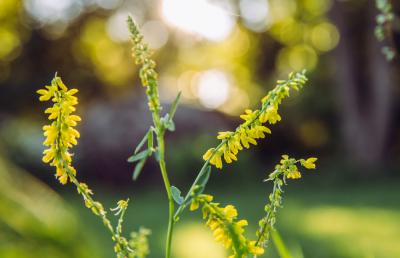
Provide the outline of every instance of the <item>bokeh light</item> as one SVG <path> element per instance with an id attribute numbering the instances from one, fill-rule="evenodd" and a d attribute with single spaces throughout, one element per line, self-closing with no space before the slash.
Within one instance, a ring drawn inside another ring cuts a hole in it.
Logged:
<path id="1" fill-rule="evenodd" d="M 211 41 L 221 41 L 228 37 L 232 30 L 235 24 L 235 21 L 223 7 L 211 4 L 205 0 L 194 0 L 190 1 L 182 0 L 164 0 L 162 5 L 163 9 L 163 13 L 165 16 L 166 20 L 178 27 L 187 33 L 197 35 Z"/>
<path id="2" fill-rule="evenodd" d="M 168 39 L 169 34 L 167 29 L 164 24 L 158 21 L 153 20 L 145 23 L 142 27 L 142 32 L 144 36 L 144 41 L 148 43 L 149 43 L 149 48 L 152 49 L 158 49 L 165 45 Z"/>
<path id="3" fill-rule="evenodd" d="M 242 0 L 239 2 L 240 12 L 244 21 L 245 26 L 249 28 L 250 30 L 258 32 L 263 32 L 269 27 L 271 20 L 269 16 L 269 5 L 267 0 Z"/>
<path id="4" fill-rule="evenodd" d="M 189 257 L 194 258 L 218 258 L 227 257 L 226 252 L 224 247 L 220 243 L 216 243 L 212 234 L 209 229 L 210 228 L 205 228 L 203 224 L 199 223 L 191 222 L 184 222 L 181 224 L 177 224 L 177 225 L 174 231 L 174 239 L 178 244 L 172 246 L 172 256 L 178 258 L 185 258 Z"/>
<path id="5" fill-rule="evenodd" d="M 203 73 L 199 79 L 198 94 L 200 102 L 203 105 L 207 108 L 214 109 L 220 106 L 228 99 L 229 95 L 230 86 L 229 81 L 225 73 L 221 71 L 216 69 L 212 69 Z"/>

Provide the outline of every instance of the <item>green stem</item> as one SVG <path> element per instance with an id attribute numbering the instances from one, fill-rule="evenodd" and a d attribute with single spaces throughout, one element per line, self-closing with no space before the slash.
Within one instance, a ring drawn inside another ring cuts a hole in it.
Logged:
<path id="1" fill-rule="evenodd" d="M 275 196 L 276 190 L 276 186 L 279 179 L 277 174 L 274 183 L 273 194 L 270 206 L 272 206 L 271 207 L 264 221 L 265 222 L 263 227 L 262 228 L 259 236 L 256 242 L 255 246 L 257 246 L 266 227 L 267 227 L 268 221 L 272 213 L 274 208 L 273 204 Z"/>
<path id="2" fill-rule="evenodd" d="M 79 182 L 72 173 L 67 166 L 64 160 L 62 158 L 61 160 L 66 170 L 66 171 L 74 183 L 79 189 L 80 191 L 90 203 L 92 206 L 96 211 L 99 216 L 103 221 L 104 225 L 108 225 L 109 221 L 105 219 L 105 215 L 103 215 L 97 206 L 94 201 L 90 196 L 81 186 Z M 129 257 L 130 253 L 131 253 L 120 239 L 119 235 L 114 233 L 111 227 L 107 226 L 106 227 L 111 235 L 113 240 L 119 244 L 123 252 Z"/>
<path id="3" fill-rule="evenodd" d="M 164 128 L 161 128 L 160 120 L 158 112 L 153 112 L 153 118 L 154 124 L 157 129 L 157 141 L 159 149 L 161 153 L 161 158 L 159 162 L 163 178 L 167 192 L 168 197 L 169 201 L 169 220 L 167 236 L 166 249 L 166 258 L 170 257 L 171 246 L 172 240 L 172 235 L 174 223 L 174 200 L 172 195 L 171 188 L 168 177 L 165 164 L 164 155 L 165 151 L 164 142 L 164 138 L 163 138 L 165 130 Z"/>

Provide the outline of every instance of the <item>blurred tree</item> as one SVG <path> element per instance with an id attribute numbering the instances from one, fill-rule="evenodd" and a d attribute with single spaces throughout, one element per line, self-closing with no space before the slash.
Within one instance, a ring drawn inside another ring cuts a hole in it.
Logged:
<path id="1" fill-rule="evenodd" d="M 337 95 L 336 99 L 338 107 L 343 138 L 343 144 L 347 154 L 348 160 L 364 168 L 370 168 L 370 171 L 383 163 L 388 149 L 390 134 L 394 119 L 394 94 L 390 71 L 393 64 L 387 62 L 381 52 L 381 45 L 374 37 L 373 30 L 376 25 L 375 18 L 378 12 L 372 0 L 363 6 L 363 1 L 336 1 L 332 13 L 342 35 L 341 40 L 336 51 L 335 60 L 341 67 L 337 72 L 335 90 Z"/>

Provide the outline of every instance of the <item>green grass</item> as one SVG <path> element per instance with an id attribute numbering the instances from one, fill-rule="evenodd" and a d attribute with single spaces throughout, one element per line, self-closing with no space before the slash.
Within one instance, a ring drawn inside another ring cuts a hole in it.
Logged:
<path id="1" fill-rule="evenodd" d="M 383 183 L 375 185 L 364 184 L 353 187 L 349 185 L 336 188 L 311 187 L 292 180 L 288 186 L 284 186 L 283 203 L 283 208 L 278 210 L 276 227 L 293 258 L 332 258 L 336 257 L 345 258 L 371 258 L 400 257 L 400 211 L 398 203 L 398 198 L 400 191 L 396 186 L 396 182 L 392 182 L 392 188 Z M 167 227 L 168 201 L 166 195 L 163 191 L 147 191 L 134 194 L 127 192 L 117 194 L 98 189 L 93 189 L 95 193 L 94 199 L 102 202 L 106 209 L 114 207 L 119 199 L 130 198 L 130 203 L 123 224 L 123 233 L 128 238 L 131 231 L 135 231 L 142 225 L 152 230 L 153 234 L 149 237 L 151 253 L 149 257 L 164 257 L 165 237 Z M 200 209 L 195 211 L 190 211 L 186 208 L 175 228 L 172 253 L 175 258 L 191 257 L 216 258 L 228 257 L 220 243 L 214 243 L 212 233 L 209 228 L 204 228 L 205 222 L 202 218 Z M 238 219 L 247 219 L 250 225 L 245 228 L 245 236 L 250 239 L 256 240 L 255 232 L 259 221 L 265 214 L 263 210 L 268 201 L 268 196 L 272 188 L 272 184 L 264 183 L 263 187 L 242 188 L 238 185 L 228 185 L 221 189 L 206 189 L 205 193 L 213 195 L 215 202 L 220 202 L 222 206 L 230 204 L 234 205 L 238 211 Z M 68 202 L 80 213 L 83 223 L 83 227 L 87 228 L 103 257 L 113 257 L 113 242 L 103 226 L 101 220 L 95 217 L 90 210 L 85 208 L 80 196 L 74 195 L 67 195 Z M 264 257 L 279 257 L 272 242 L 269 242 Z M 116 218 L 109 212 L 108 216 L 116 226 Z"/>

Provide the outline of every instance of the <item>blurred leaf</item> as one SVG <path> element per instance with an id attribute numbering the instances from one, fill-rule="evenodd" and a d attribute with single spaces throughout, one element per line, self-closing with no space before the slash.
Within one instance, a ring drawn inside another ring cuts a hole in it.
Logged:
<path id="1" fill-rule="evenodd" d="M 139 144 L 136 149 L 134 153 L 135 154 L 137 153 L 144 144 L 147 139 L 148 139 L 150 134 L 152 134 L 152 129 L 150 128 L 148 132 Z"/>
<path id="2" fill-rule="evenodd" d="M 135 182 L 140 173 L 147 158 L 146 156 L 145 158 L 144 158 L 136 165 L 133 175 L 133 179 Z"/>
<path id="3" fill-rule="evenodd" d="M 175 125 L 173 121 L 168 121 L 166 124 L 167 128 L 171 131 L 175 131 Z"/>
<path id="4" fill-rule="evenodd" d="M 161 152 L 159 148 L 157 147 L 156 146 L 155 157 L 157 162 L 159 162 L 161 159 Z"/>
<path id="5" fill-rule="evenodd" d="M 201 176 L 198 181 L 198 185 L 201 186 L 205 187 L 205 186 L 209 179 L 211 171 L 211 167 L 209 164 Z"/>
<path id="6" fill-rule="evenodd" d="M 151 149 L 147 149 L 147 150 L 141 152 L 136 155 L 134 155 L 129 158 L 128 157 L 128 162 L 134 162 L 138 160 L 140 160 L 148 156 L 152 153 L 152 150 Z"/>
<path id="7" fill-rule="evenodd" d="M 173 117 L 175 112 L 178 105 L 179 99 L 182 91 L 180 91 L 177 96 L 171 108 L 170 114 L 171 118 L 170 117 L 171 121 Z"/>
<path id="8" fill-rule="evenodd" d="M 171 189 L 172 195 L 175 201 L 180 205 L 182 205 L 183 204 L 184 198 L 180 196 L 181 194 L 181 192 L 174 186 L 172 186 Z"/>
<path id="9" fill-rule="evenodd" d="M 89 235 L 90 229 L 80 230 L 83 226 L 78 223 L 77 216 L 73 212 L 74 209 L 67 204 L 56 192 L 35 177 L 26 172 L 0 156 L 0 257 L 4 258 L 19 257 L 35 258 L 44 257 L 72 257 L 81 258 L 93 255 L 100 258 L 101 254 L 93 245 L 92 236 Z"/>
<path id="10" fill-rule="evenodd" d="M 288 249 L 281 238 L 277 231 L 271 230 L 271 235 L 275 246 L 277 250 L 280 257 L 283 258 L 292 258 L 292 257 L 289 252 Z"/>
<path id="11" fill-rule="evenodd" d="M 151 127 L 148 134 L 148 149 L 154 148 L 153 147 L 153 127 Z M 136 155 L 136 152 L 135 153 Z"/>

